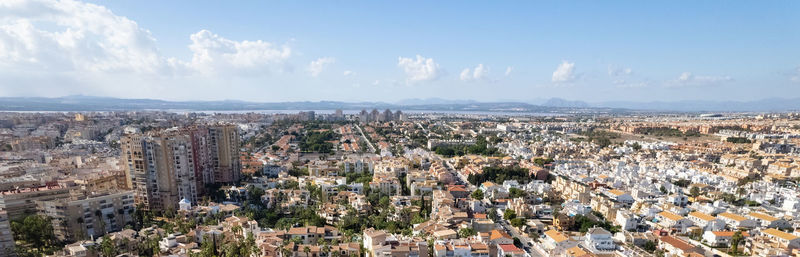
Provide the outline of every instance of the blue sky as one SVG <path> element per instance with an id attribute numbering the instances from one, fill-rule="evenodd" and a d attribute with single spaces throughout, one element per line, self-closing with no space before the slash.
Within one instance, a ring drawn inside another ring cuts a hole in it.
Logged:
<path id="1" fill-rule="evenodd" d="M 0 96 L 58 96 L 72 94 L 188 100 L 234 99 L 255 101 L 320 100 L 367 101 L 395 101 L 408 98 L 430 98 L 525 101 L 554 97 L 592 102 L 609 101 L 742 100 L 800 96 L 800 3 L 793 1 L 748 2 L 740 1 L 507 1 L 287 1 L 283 2 L 173 1 L 98 1 L 86 2 L 35 0 L 0 4 L 0 38 Z"/>

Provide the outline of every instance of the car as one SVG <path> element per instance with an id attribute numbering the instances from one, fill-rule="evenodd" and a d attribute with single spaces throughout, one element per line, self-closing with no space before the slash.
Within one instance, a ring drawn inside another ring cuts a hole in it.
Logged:
<path id="1" fill-rule="evenodd" d="M 533 246 L 532 242 L 528 241 L 530 242 L 527 242 L 528 246 Z"/>

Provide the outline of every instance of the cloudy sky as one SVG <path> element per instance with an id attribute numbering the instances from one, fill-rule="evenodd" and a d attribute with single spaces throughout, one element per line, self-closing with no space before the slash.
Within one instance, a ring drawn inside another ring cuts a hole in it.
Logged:
<path id="1" fill-rule="evenodd" d="M 294 1 L 272 2 L 107 0 L 103 1 L 5 0 L 0 1 L 0 96 L 47 96 L 84 95 L 177 100 L 209 100 L 292 101 L 296 100 L 393 101 L 410 98 L 472 99 L 482 101 L 514 100 L 523 101 L 554 97 L 592 102 L 622 100 L 632 101 L 675 100 L 751 100 L 775 97 L 800 97 L 800 1 L 743 2 L 735 1 L 583 1 L 569 2 L 499 1 Z"/>

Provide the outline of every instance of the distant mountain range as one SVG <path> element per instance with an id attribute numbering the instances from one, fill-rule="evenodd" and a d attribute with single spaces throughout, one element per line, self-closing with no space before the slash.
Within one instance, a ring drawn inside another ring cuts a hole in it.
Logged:
<path id="1" fill-rule="evenodd" d="M 583 113 L 597 113 L 647 111 L 676 112 L 761 112 L 800 111 L 800 98 L 784 99 L 777 98 L 754 101 L 708 101 L 642 102 L 616 101 L 592 103 L 555 98 L 525 102 L 514 101 L 492 102 L 480 102 L 473 100 L 451 100 L 436 98 L 402 100 L 395 103 L 373 102 L 304 101 L 264 103 L 232 100 L 216 101 L 172 101 L 149 99 L 128 99 L 77 95 L 53 98 L 35 97 L 0 97 L 0 111 L 113 111 L 136 110 L 168 110 L 213 111 L 262 110 L 329 110 L 340 109 L 349 110 L 372 109 L 389 109 L 437 111 L 475 111 L 498 112 Z"/>
<path id="2" fill-rule="evenodd" d="M 541 104 L 544 106 L 556 107 L 577 108 L 585 108 L 590 107 L 590 105 L 584 102 L 580 101 L 572 101 L 559 98 L 551 98 Z"/>
<path id="3" fill-rule="evenodd" d="M 753 101 L 709 101 L 693 100 L 666 102 L 665 101 L 647 102 L 639 102 L 617 101 L 590 104 L 590 106 L 601 106 L 611 108 L 618 108 L 640 110 L 670 111 L 689 112 L 772 112 L 795 111 L 800 111 L 800 98 L 771 98 Z"/>
<path id="4" fill-rule="evenodd" d="M 433 111 L 474 111 L 497 112 L 530 112 L 561 113 L 569 110 L 563 108 L 542 106 L 515 102 L 496 102 L 488 103 L 473 101 L 459 101 L 439 99 L 417 99 L 405 100 L 401 103 L 367 102 L 308 101 L 263 103 L 231 100 L 219 101 L 172 101 L 148 99 L 125 99 L 105 97 L 83 96 L 79 95 L 53 98 L 35 97 L 0 97 L 0 111 L 114 111 L 137 110 L 176 110 L 199 111 L 286 110 L 330 110 L 341 109 L 345 110 L 378 109 Z"/>

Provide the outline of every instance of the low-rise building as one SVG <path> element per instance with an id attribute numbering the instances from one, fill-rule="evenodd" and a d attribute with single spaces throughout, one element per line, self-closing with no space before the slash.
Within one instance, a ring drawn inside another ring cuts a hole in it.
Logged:
<path id="1" fill-rule="evenodd" d="M 81 239 L 97 238 L 110 232 L 120 230 L 133 221 L 134 201 L 134 195 L 133 191 L 119 191 L 121 192 L 76 197 L 72 198 L 38 202 L 40 213 L 52 218 L 54 232 L 57 238 L 68 241 L 75 241 Z"/>
<path id="2" fill-rule="evenodd" d="M 676 237 L 670 236 L 662 236 L 659 241 L 659 248 L 665 251 L 667 256 L 686 256 L 692 253 L 699 253 L 703 251 L 700 248 L 692 245 L 685 241 Z"/>
<path id="3" fill-rule="evenodd" d="M 730 243 L 733 236 L 736 232 L 734 231 L 705 231 L 702 237 L 705 242 L 710 245 L 716 247 L 727 247 Z M 749 234 L 746 232 L 741 232 L 743 238 L 749 237 Z"/>
<path id="4" fill-rule="evenodd" d="M 754 228 L 758 225 L 756 221 L 752 219 L 749 219 L 743 216 L 736 214 L 728 212 L 724 212 L 717 215 L 718 218 L 724 222 L 730 227 L 734 229 L 744 228 L 747 229 Z"/>
<path id="5" fill-rule="evenodd" d="M 512 244 L 502 244 L 497 246 L 497 257 L 522 257 L 526 256 L 526 253 Z"/>
<path id="6" fill-rule="evenodd" d="M 656 215 L 656 217 L 658 220 L 658 224 L 662 227 L 666 229 L 670 229 L 674 230 L 679 233 L 683 233 L 686 232 L 687 228 L 693 225 L 692 221 L 684 217 L 674 213 L 667 211 L 663 211 Z"/>
<path id="7" fill-rule="evenodd" d="M 556 256 L 566 252 L 566 250 L 577 245 L 578 243 L 577 241 L 573 241 L 563 234 L 555 230 L 549 230 L 544 232 L 543 246 L 546 251 L 552 256 Z"/>
<path id="8" fill-rule="evenodd" d="M 593 252 L 612 251 L 616 249 L 616 245 L 612 238 L 612 234 L 608 231 L 602 228 L 595 227 L 588 230 L 585 235 L 584 244 L 589 250 Z"/>
<path id="9" fill-rule="evenodd" d="M 773 228 L 769 228 L 762 231 L 761 232 L 764 236 L 778 243 L 782 247 L 789 249 L 796 249 L 800 248 L 800 236 L 784 232 Z"/>
<path id="10" fill-rule="evenodd" d="M 770 228 L 777 228 L 781 229 L 783 228 L 787 228 L 791 226 L 787 221 L 764 213 L 756 212 L 752 212 L 748 214 L 748 217 L 754 220 L 759 223 L 761 227 Z"/>
<path id="11" fill-rule="evenodd" d="M 719 219 L 705 213 L 699 212 L 690 212 L 688 217 L 695 225 L 701 228 L 705 231 L 719 231 L 725 228 L 725 222 Z"/>

